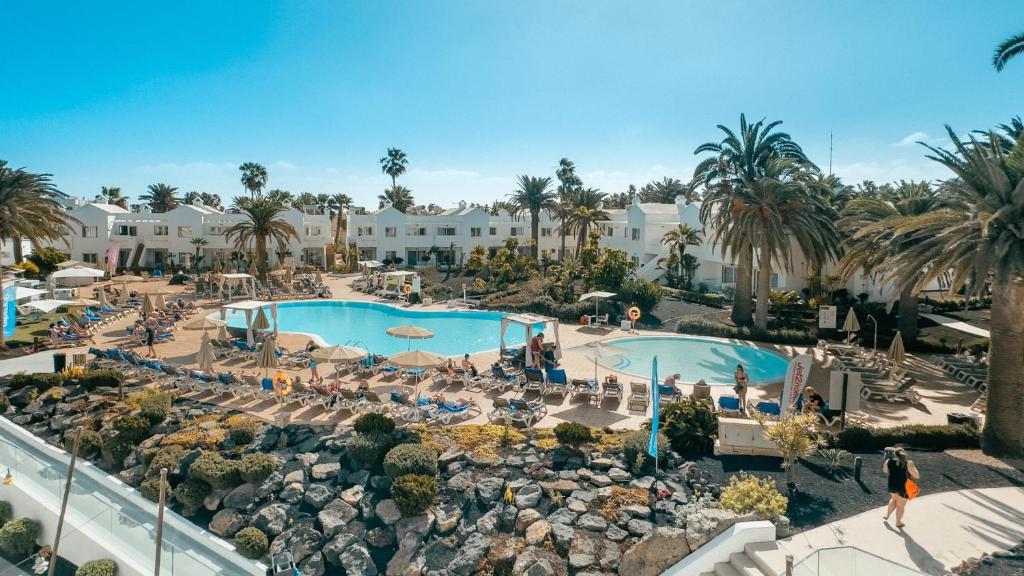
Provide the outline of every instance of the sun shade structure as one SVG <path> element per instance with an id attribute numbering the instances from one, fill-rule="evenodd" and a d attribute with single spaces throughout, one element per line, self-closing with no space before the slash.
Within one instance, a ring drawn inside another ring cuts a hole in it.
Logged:
<path id="1" fill-rule="evenodd" d="M 447 361 L 446 357 L 427 351 L 416 350 L 412 351 L 401 352 L 388 357 L 388 362 L 397 367 L 402 368 L 426 368 L 444 365 Z"/>
<path id="2" fill-rule="evenodd" d="M 72 302 L 68 300 L 46 299 L 31 301 L 25 304 L 25 306 L 37 309 L 44 312 L 50 312 L 60 307 L 69 305 Z"/>
<path id="3" fill-rule="evenodd" d="M 105 308 L 109 308 L 109 304 L 106 295 L 106 291 L 102 289 L 99 290 L 99 295 L 98 299 L 99 305 Z"/>
<path id="4" fill-rule="evenodd" d="M 595 303 L 595 316 L 598 316 L 598 307 L 600 299 L 607 299 L 616 296 L 616 293 L 614 293 L 603 291 L 596 291 L 582 294 L 579 299 L 579 303 L 589 299 L 593 299 Z"/>
<path id="5" fill-rule="evenodd" d="M 202 337 L 196 361 L 200 369 L 205 372 L 212 370 L 212 367 L 216 357 L 208 334 L 204 333 Z"/>
<path id="6" fill-rule="evenodd" d="M 247 331 L 247 341 L 249 345 L 253 345 L 254 341 L 252 331 L 255 329 L 267 329 L 253 327 L 254 318 L 260 310 L 265 308 L 269 309 L 271 318 L 274 320 L 274 334 L 276 338 L 278 332 L 277 319 L 277 304 L 274 302 L 270 302 L 251 300 L 245 300 L 224 305 L 220 307 L 220 319 L 226 322 L 227 310 L 240 311 L 245 314 Z M 264 311 L 264 318 L 267 318 Z"/>
<path id="7" fill-rule="evenodd" d="M 861 329 L 856 315 L 852 307 L 849 310 L 843 325 L 842 330 L 848 333 L 847 337 L 847 341 L 852 340 L 853 334 Z"/>
<path id="8" fill-rule="evenodd" d="M 358 261 L 357 263 L 359 267 L 361 272 L 364 276 L 368 276 L 372 273 L 373 269 L 378 268 L 384 266 L 381 262 L 374 260 L 370 260 L 368 261 Z"/>
<path id="9" fill-rule="evenodd" d="M 270 328 L 270 323 L 265 313 L 265 309 L 261 307 L 257 311 L 256 315 L 252 322 L 251 327 L 254 330 L 266 330 Z"/>
<path id="10" fill-rule="evenodd" d="M 207 317 L 200 318 L 185 325 L 184 328 L 191 330 L 207 330 L 220 327 L 225 326 L 227 322 L 205 316 Z"/>
<path id="11" fill-rule="evenodd" d="M 279 366 L 276 354 L 276 341 L 271 337 L 267 337 L 264 341 L 257 358 L 257 368 L 264 368 L 264 374 L 266 377 L 267 369 L 276 368 Z"/>
<path id="12" fill-rule="evenodd" d="M 48 293 L 48 291 L 20 286 L 15 286 L 15 300 L 20 300 L 24 298 L 28 298 L 34 296 L 46 294 Z"/>
<path id="13" fill-rule="evenodd" d="M 559 337 L 559 320 L 555 318 L 540 315 L 523 313 L 525 314 L 513 314 L 503 317 L 501 323 L 500 348 L 502 353 L 506 350 L 505 335 L 510 325 L 517 325 L 525 328 L 525 359 L 527 366 L 532 365 L 532 355 L 529 343 L 535 332 L 554 333 L 553 341 L 555 345 L 555 358 L 561 358 L 562 354 Z"/>
<path id="14" fill-rule="evenodd" d="M 340 363 L 351 362 L 365 359 L 368 355 L 367 351 L 357 348 L 346 346 L 333 346 L 317 349 L 310 354 L 310 358 L 319 362 L 332 363 Z"/>
<path id="15" fill-rule="evenodd" d="M 57 278 L 98 278 L 105 275 L 104 271 L 82 266 L 75 266 L 52 273 L 52 277 Z"/>
<path id="16" fill-rule="evenodd" d="M 97 300 L 88 299 L 79 297 L 75 299 L 68 302 L 67 306 L 84 307 L 96 306 L 100 304 Z"/>
<path id="17" fill-rule="evenodd" d="M 74 267 L 88 267 L 85 263 L 80 261 L 74 260 L 66 260 L 55 265 L 58 270 L 62 270 Z"/>
<path id="18" fill-rule="evenodd" d="M 139 276 L 128 274 L 117 275 L 113 277 L 109 280 L 116 282 L 140 282 L 146 280 Z"/>
<path id="19" fill-rule="evenodd" d="M 411 325 L 403 325 L 386 329 L 387 334 L 396 337 L 411 339 L 425 339 L 434 337 L 434 333 L 428 329 Z"/>
<path id="20" fill-rule="evenodd" d="M 146 314 L 152 314 L 156 309 L 153 297 L 147 295 L 143 300 L 142 304 L 141 311 Z"/>
<path id="21" fill-rule="evenodd" d="M 888 356 L 895 364 L 902 364 L 905 360 L 905 349 L 901 334 L 898 330 L 888 350 Z"/>

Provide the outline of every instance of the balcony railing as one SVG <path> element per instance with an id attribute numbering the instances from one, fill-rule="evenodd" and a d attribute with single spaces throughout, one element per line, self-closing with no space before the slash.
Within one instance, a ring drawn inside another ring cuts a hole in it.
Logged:
<path id="1" fill-rule="evenodd" d="M 818 550 L 795 565 L 792 576 L 925 576 L 922 572 L 909 568 L 854 547 L 838 547 Z"/>

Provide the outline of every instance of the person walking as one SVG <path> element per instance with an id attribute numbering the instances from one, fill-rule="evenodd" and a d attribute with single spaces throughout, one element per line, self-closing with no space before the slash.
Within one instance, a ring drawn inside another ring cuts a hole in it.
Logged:
<path id="1" fill-rule="evenodd" d="M 148 322 L 145 327 L 145 331 L 147 350 L 147 357 L 156 358 L 156 352 L 154 346 L 156 332 L 152 325 L 151 326 Z"/>
<path id="2" fill-rule="evenodd" d="M 890 498 L 884 520 L 888 522 L 890 515 L 895 511 L 896 527 L 902 529 L 905 525 L 903 521 L 906 505 L 909 499 L 907 491 L 907 481 L 919 479 L 920 474 L 913 461 L 908 459 L 905 450 L 901 448 L 894 449 L 887 449 L 886 459 L 881 470 L 888 476 L 888 490 Z"/>
<path id="3" fill-rule="evenodd" d="M 749 377 L 742 365 L 737 365 L 734 375 L 735 380 L 734 391 L 739 396 L 740 410 L 741 412 L 745 413 L 746 405 L 746 398 L 749 381 Z"/>

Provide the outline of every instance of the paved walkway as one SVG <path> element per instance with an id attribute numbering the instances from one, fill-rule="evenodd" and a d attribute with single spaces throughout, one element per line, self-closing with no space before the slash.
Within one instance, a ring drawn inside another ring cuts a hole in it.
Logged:
<path id="1" fill-rule="evenodd" d="M 1005 487 L 947 492 L 923 496 L 907 505 L 906 527 L 902 532 L 896 529 L 894 518 L 887 524 L 883 523 L 884 507 L 804 532 L 779 542 L 780 546 L 798 561 L 817 549 L 840 546 L 852 546 L 931 575 L 943 575 L 966 559 L 1017 545 L 1024 539 L 1024 488 Z"/>
<path id="2" fill-rule="evenodd" d="M 989 331 L 945 316 L 934 314 L 922 313 L 921 316 L 948 328 L 973 335 L 987 338 L 990 337 Z"/>

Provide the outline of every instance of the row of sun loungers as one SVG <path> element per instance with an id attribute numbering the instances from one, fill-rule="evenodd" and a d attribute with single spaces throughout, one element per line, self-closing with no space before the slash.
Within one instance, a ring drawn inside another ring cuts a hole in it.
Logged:
<path id="1" fill-rule="evenodd" d="M 987 385 L 988 367 L 986 363 L 976 361 L 972 356 L 961 356 L 951 356 L 942 358 L 939 365 L 947 372 L 958 380 L 983 392 L 987 390 Z"/>
<path id="2" fill-rule="evenodd" d="M 842 345 L 821 341 L 818 346 L 828 352 L 835 360 L 836 369 L 859 373 L 861 380 L 861 397 L 866 400 L 877 400 L 889 402 L 903 402 L 918 403 L 922 400 L 914 387 L 916 380 L 899 370 L 899 367 L 890 362 L 885 358 L 854 344 Z"/>

